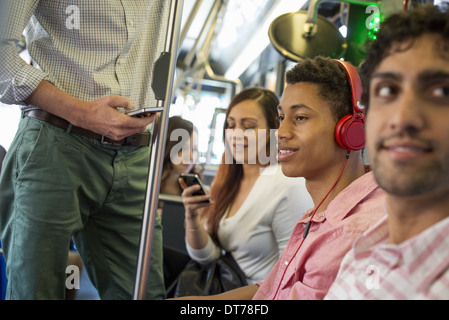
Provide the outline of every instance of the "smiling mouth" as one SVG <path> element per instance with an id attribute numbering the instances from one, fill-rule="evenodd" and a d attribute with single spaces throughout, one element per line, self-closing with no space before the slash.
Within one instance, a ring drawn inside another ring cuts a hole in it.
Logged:
<path id="1" fill-rule="evenodd" d="M 430 148 L 426 148 L 413 146 L 392 146 L 388 147 L 385 147 L 383 148 L 389 151 L 402 152 L 408 152 L 421 153 L 430 152 L 431 150 Z"/>
<path id="2" fill-rule="evenodd" d="M 422 141 L 414 140 L 410 140 L 397 140 L 385 141 L 380 144 L 379 151 L 386 151 L 393 159 L 402 160 L 410 160 L 433 152 L 433 148 L 429 144 Z"/>
<path id="3" fill-rule="evenodd" d="M 286 155 L 284 154 L 289 154 L 294 152 L 296 151 L 290 150 L 279 150 L 279 154 Z"/>
<path id="4" fill-rule="evenodd" d="M 298 149 L 289 148 L 285 147 L 279 147 L 277 156 L 277 160 L 280 162 L 288 161 L 298 150 Z"/>

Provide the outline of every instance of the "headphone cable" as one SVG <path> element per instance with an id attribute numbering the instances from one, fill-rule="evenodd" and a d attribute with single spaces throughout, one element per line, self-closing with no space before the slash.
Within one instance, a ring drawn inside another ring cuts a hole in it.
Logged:
<path id="1" fill-rule="evenodd" d="M 340 179 L 345 169 L 349 159 L 350 154 L 350 150 L 348 150 L 346 156 L 345 162 L 343 167 L 337 179 L 331 188 L 326 195 L 315 209 L 309 220 L 306 224 L 305 228 L 300 245 L 299 245 L 294 254 L 288 263 L 283 273 L 277 288 L 275 294 L 272 299 L 273 301 L 278 294 L 281 284 L 286 272 L 294 258 L 301 247 L 303 243 L 309 232 L 310 227 L 312 223 L 312 220 L 317 211 L 335 187 L 338 182 Z"/>

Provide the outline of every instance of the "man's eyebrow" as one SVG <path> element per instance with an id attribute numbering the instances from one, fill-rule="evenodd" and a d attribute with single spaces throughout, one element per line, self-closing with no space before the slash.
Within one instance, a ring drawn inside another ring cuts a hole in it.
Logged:
<path id="1" fill-rule="evenodd" d="M 374 73 L 371 78 L 373 79 L 377 78 L 386 79 L 401 80 L 402 80 L 403 77 L 400 74 L 391 72 L 376 72 L 378 73 Z"/>
<path id="2" fill-rule="evenodd" d="M 421 82 L 429 82 L 441 80 L 445 80 L 449 79 L 449 72 L 447 72 L 439 70 L 426 70 L 428 71 L 424 71 L 418 75 L 418 80 Z M 387 79 L 391 79 L 399 81 L 403 79 L 403 76 L 397 73 L 389 72 L 379 72 L 372 75 L 372 79 L 376 78 Z"/>
<path id="3" fill-rule="evenodd" d="M 439 70 L 431 70 L 421 73 L 418 78 L 420 82 L 430 82 L 444 80 L 448 80 L 449 78 L 449 72 L 447 72 Z"/>
<path id="4" fill-rule="evenodd" d="M 290 106 L 289 110 L 300 109 L 305 109 L 312 110 L 311 108 L 303 104 L 297 104 Z M 281 105 L 277 105 L 279 106 L 277 107 L 278 111 L 282 111 L 282 109 L 283 109 Z"/>

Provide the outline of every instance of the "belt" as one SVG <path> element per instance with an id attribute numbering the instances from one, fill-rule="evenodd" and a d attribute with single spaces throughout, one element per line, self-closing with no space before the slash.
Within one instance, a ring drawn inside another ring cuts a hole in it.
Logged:
<path id="1" fill-rule="evenodd" d="M 72 126 L 69 122 L 46 111 L 40 109 L 38 110 L 31 110 L 24 112 L 25 115 L 48 123 L 65 130 L 68 130 L 70 126 L 71 126 L 70 132 L 76 134 L 90 138 L 95 139 L 99 141 L 103 144 L 123 145 L 142 146 L 148 146 L 150 142 L 150 134 L 146 132 L 138 133 L 127 137 L 119 141 L 113 140 L 104 136 L 80 127 Z"/>

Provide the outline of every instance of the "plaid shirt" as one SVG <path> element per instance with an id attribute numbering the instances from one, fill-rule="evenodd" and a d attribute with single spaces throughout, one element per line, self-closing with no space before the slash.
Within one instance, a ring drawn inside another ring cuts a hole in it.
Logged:
<path id="1" fill-rule="evenodd" d="M 7 104 L 20 104 L 23 110 L 33 108 L 23 103 L 35 89 L 42 80 L 47 80 L 60 89 L 77 98 L 87 101 L 91 101 L 110 94 L 128 97 L 139 107 L 155 106 L 155 99 L 151 87 L 152 76 L 151 72 L 154 62 L 164 49 L 166 25 L 168 20 L 169 1 L 157 0 L 40 0 L 2 0 L 0 47 L 0 101 Z M 26 37 L 27 47 L 32 60 L 32 66 L 26 64 L 16 52 L 15 46 L 23 33 Z"/>
<path id="2" fill-rule="evenodd" d="M 398 245 L 388 243 L 389 236 L 387 216 L 354 243 L 353 248 L 343 259 L 337 278 L 327 294 L 326 299 L 398 299 L 402 300 L 409 299 L 449 299 L 449 217 L 443 220 L 412 238 Z"/>

